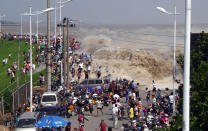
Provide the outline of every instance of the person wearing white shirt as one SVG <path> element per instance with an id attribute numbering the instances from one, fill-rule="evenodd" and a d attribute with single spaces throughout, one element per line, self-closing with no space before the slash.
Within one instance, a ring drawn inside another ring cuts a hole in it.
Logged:
<path id="1" fill-rule="evenodd" d="M 83 63 L 80 63 L 79 66 L 82 70 L 83 68 Z"/>
<path id="2" fill-rule="evenodd" d="M 173 107 L 174 99 L 173 92 L 171 92 L 171 95 L 169 97 L 170 111 L 172 114 L 173 111 Z"/>
<path id="3" fill-rule="evenodd" d="M 116 103 L 114 108 L 113 106 L 112 112 L 113 114 L 113 124 L 114 128 L 117 128 L 118 120 L 118 116 L 119 110 Z"/>
<path id="4" fill-rule="evenodd" d="M 87 70 L 88 72 L 89 74 L 91 70 L 91 69 L 90 65 L 89 65 Z"/>
<path id="5" fill-rule="evenodd" d="M 152 81 L 153 83 L 153 88 L 156 88 L 156 84 L 154 80 Z"/>
<path id="6" fill-rule="evenodd" d="M 119 110 L 122 105 L 118 99 L 116 103 L 112 105 L 112 108 L 116 107 L 115 106 L 116 104 Z"/>
<path id="7" fill-rule="evenodd" d="M 133 91 L 132 96 L 135 101 L 136 99 L 136 95 Z"/>
<path id="8" fill-rule="evenodd" d="M 37 69 L 36 68 L 35 64 L 33 64 L 32 67 L 33 70 Z"/>
<path id="9" fill-rule="evenodd" d="M 97 117 L 98 115 L 99 110 L 102 114 L 103 116 L 103 110 L 102 112 L 103 106 L 103 104 L 101 100 L 99 99 L 97 102 Z"/>

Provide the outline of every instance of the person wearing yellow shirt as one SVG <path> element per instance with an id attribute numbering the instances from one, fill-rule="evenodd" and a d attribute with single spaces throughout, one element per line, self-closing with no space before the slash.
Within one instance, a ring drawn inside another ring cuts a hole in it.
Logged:
<path id="1" fill-rule="evenodd" d="M 71 65 L 72 61 L 72 57 L 69 58 L 69 62 Z"/>
<path id="2" fill-rule="evenodd" d="M 134 112 L 133 107 L 130 107 L 129 112 L 129 116 L 130 120 L 133 120 L 134 116 Z"/>
<path id="3" fill-rule="evenodd" d="M 30 107 L 28 107 L 30 106 L 26 107 L 26 112 L 30 112 Z"/>

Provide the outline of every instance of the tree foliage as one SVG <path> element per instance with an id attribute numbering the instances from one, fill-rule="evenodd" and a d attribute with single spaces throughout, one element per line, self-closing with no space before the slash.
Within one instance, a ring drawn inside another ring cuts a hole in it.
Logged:
<path id="1" fill-rule="evenodd" d="M 191 86 L 190 109 L 190 130 L 194 130 L 193 131 L 197 130 L 201 131 L 202 130 L 207 130 L 208 124 L 208 34 L 204 32 L 201 32 L 198 37 L 198 38 L 194 44 L 198 46 L 191 50 L 191 67 L 190 72 L 191 70 L 190 82 Z M 181 130 L 182 128 L 182 103 L 183 105 L 182 97 L 183 99 L 182 93 L 179 93 L 180 99 L 178 105 L 177 105 L 179 113 L 175 116 L 175 120 L 171 125 L 170 129 L 173 130 Z M 183 57 L 182 55 L 178 57 L 177 61 L 183 68 Z M 182 91 L 183 85 L 181 85 L 178 89 Z"/>

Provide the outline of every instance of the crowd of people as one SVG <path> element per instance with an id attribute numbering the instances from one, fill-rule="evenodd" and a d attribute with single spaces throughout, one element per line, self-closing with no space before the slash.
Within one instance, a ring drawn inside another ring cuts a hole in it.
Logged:
<path id="1" fill-rule="evenodd" d="M 82 131 L 84 130 L 86 121 L 89 121 L 87 116 L 90 115 L 90 117 L 104 117 L 105 113 L 102 111 L 107 108 L 111 108 L 112 119 L 113 121 L 112 125 L 107 125 L 105 121 L 102 119 L 100 125 L 98 122 L 98 130 L 105 131 L 108 127 L 110 131 L 113 128 L 118 129 L 118 123 L 122 121 L 124 130 L 130 130 L 134 125 L 125 125 L 129 123 L 123 123 L 123 121 L 130 121 L 130 123 L 137 122 L 137 126 L 139 122 L 142 125 L 139 125 L 142 130 L 148 131 L 149 129 L 153 129 L 153 127 L 164 128 L 169 125 L 169 118 L 172 114 L 173 110 L 173 94 L 166 90 L 161 92 L 159 89 L 155 89 L 156 88 L 156 84 L 153 83 L 153 87 L 151 87 L 151 90 L 147 89 L 141 93 L 145 93 L 145 95 L 140 93 L 140 87 L 139 83 L 134 84 L 134 81 L 130 81 L 125 79 L 119 81 L 114 80 L 101 89 L 102 90 L 96 88 L 92 91 L 85 88 L 78 88 L 76 85 L 70 88 L 59 90 L 58 95 L 59 93 L 59 99 L 61 103 L 59 111 L 62 116 L 69 118 L 76 116 L 79 124 L 76 128 Z M 145 103 L 145 97 L 148 98 Z M 157 123 L 153 123 L 153 119 Z M 138 130 L 139 127 L 134 128 Z M 73 126 L 73 122 L 71 126 L 69 127 Z M 66 131 L 71 131 L 70 129 Z M 155 90 L 157 91 L 155 94 Z"/>
<path id="2" fill-rule="evenodd" d="M 103 65 L 97 67 L 96 71 L 92 72 L 93 57 L 91 54 L 81 53 L 75 51 L 80 48 L 80 44 L 76 39 L 71 39 L 68 44 L 69 44 L 67 61 L 69 62 L 69 66 L 70 76 L 73 81 L 77 81 L 77 83 L 68 85 L 62 85 L 61 74 L 61 70 L 68 65 L 64 65 L 64 46 L 62 42 L 60 42 L 60 37 L 58 37 L 55 44 L 55 39 L 52 39 L 51 44 L 52 70 L 53 75 L 58 75 L 59 80 L 54 82 L 52 86 L 56 86 L 60 103 L 59 110 L 60 115 L 68 118 L 76 116 L 79 126 L 74 128 L 74 131 L 77 130 L 84 131 L 85 127 L 85 122 L 90 120 L 85 116 L 89 111 L 90 117 L 103 117 L 104 113 L 104 108 L 111 108 L 111 113 L 113 122 L 112 125 L 107 125 L 104 119 L 97 123 L 96 130 L 106 131 L 107 129 L 112 130 L 112 128 L 118 129 L 118 123 L 124 120 L 129 122 L 123 124 L 123 130 L 129 130 L 133 128 L 138 130 L 140 129 L 146 131 L 155 127 L 162 128 L 167 127 L 169 122 L 169 118 L 173 112 L 173 102 L 174 100 L 173 93 L 167 89 L 165 91 L 161 91 L 157 86 L 154 80 L 151 88 L 147 88 L 141 93 L 140 84 L 135 82 L 134 80 L 121 79 L 119 80 L 113 80 L 108 83 L 103 83 L 97 87 L 93 88 L 93 90 L 89 90 L 89 88 L 85 87 L 80 88 L 79 85 L 82 79 L 89 79 L 91 73 L 95 73 L 95 75 L 98 79 L 102 79 Z M 44 37 L 40 37 L 39 43 L 36 48 L 36 52 L 35 61 L 38 66 L 40 63 L 45 62 L 46 54 L 46 47 L 47 41 Z M 24 59 L 24 65 L 22 69 L 24 75 L 28 72 L 30 68 L 29 57 L 29 51 L 23 53 Z M 11 68 L 8 68 L 8 76 L 12 76 L 11 82 L 13 82 L 17 67 L 16 62 L 14 62 Z M 40 103 L 41 94 L 35 94 L 33 97 L 33 104 L 38 106 Z M 44 84 L 45 79 L 43 73 L 40 76 L 40 85 Z M 68 124 L 65 129 L 68 131 L 72 131 L 73 122 L 72 125 Z M 108 66 L 106 66 L 105 70 L 107 74 L 110 73 Z M 25 36 L 25 43 L 28 44 L 28 38 L 29 37 Z M 25 111 L 29 111 L 28 106 L 25 106 Z M 2 60 L 3 64 L 7 63 L 5 59 Z M 35 69 L 35 63 L 32 68 Z M 36 108 L 40 108 L 37 106 L 33 107 Z M 29 103 L 25 104 L 29 105 Z"/>

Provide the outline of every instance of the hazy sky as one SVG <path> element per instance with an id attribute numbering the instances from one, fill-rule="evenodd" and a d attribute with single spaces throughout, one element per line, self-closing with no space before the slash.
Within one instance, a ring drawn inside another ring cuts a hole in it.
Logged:
<path id="1" fill-rule="evenodd" d="M 62 16 L 68 17 L 74 19 L 78 19 L 85 23 L 111 24 L 168 24 L 173 23 L 173 17 L 159 12 L 155 9 L 158 5 L 165 8 L 172 13 L 174 0 L 74 0 L 66 4 L 62 9 Z M 0 14 L 6 14 L 6 19 L 11 21 L 20 22 L 20 13 L 28 12 L 29 8 L 30 0 L 1 0 L 0 5 Z M 208 23 L 208 18 L 206 14 L 208 11 L 207 4 L 208 6 L 208 0 L 192 0 L 192 24 L 201 23 Z M 178 12 L 183 14 L 177 17 L 177 22 L 183 24 L 185 17 L 184 11 L 185 13 L 185 0 L 175 0 Z M 47 0 L 32 0 L 32 10 L 34 11 L 46 8 L 46 4 Z M 55 7 L 54 6 L 55 1 L 56 0 L 51 0 L 51 6 Z M 54 11 L 51 15 L 52 22 L 54 20 Z M 59 20 L 59 9 L 57 12 L 57 20 Z M 46 20 L 46 16 L 45 18 L 43 14 L 41 19 L 44 21 Z M 24 17 L 24 21 L 28 21 L 28 17 Z M 37 19 L 33 18 L 33 22 Z"/>

